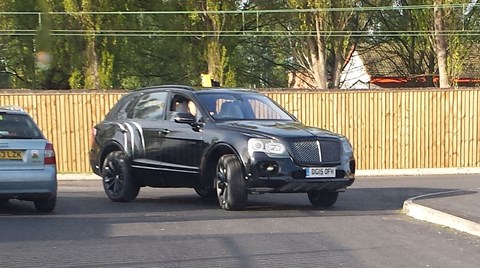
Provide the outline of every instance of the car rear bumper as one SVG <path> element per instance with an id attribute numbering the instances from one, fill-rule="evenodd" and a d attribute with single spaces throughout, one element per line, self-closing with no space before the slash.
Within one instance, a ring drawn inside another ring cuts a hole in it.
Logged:
<path id="1" fill-rule="evenodd" d="M 0 178 L 0 197 L 7 198 L 24 198 L 47 197 L 56 195 L 57 191 L 57 176 L 55 167 L 47 167 L 42 170 L 20 170 L 2 171 Z"/>
<path id="2" fill-rule="evenodd" d="M 98 145 L 94 145 L 92 149 L 89 152 L 89 162 L 91 169 L 93 173 L 99 176 L 101 176 L 100 166 L 99 161 L 99 156 L 100 158 L 99 152 Z"/>

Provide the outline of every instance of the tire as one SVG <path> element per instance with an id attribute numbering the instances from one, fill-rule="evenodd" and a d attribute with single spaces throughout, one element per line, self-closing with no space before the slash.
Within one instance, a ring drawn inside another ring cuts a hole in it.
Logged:
<path id="1" fill-rule="evenodd" d="M 215 198 L 217 195 L 216 189 L 208 188 L 209 189 L 199 188 L 194 188 L 195 192 L 202 198 L 208 199 Z"/>
<path id="2" fill-rule="evenodd" d="M 56 203 L 56 196 L 53 196 L 53 197 L 37 199 L 33 201 L 35 207 L 38 212 L 51 212 L 55 209 Z"/>
<path id="3" fill-rule="evenodd" d="M 106 194 L 112 201 L 119 202 L 129 202 L 135 200 L 141 187 L 133 181 L 127 159 L 126 155 L 121 151 L 113 151 L 106 156 L 102 166 L 102 176 L 103 186 Z"/>
<path id="4" fill-rule="evenodd" d="M 215 186 L 218 200 L 222 209 L 227 210 L 240 210 L 245 208 L 246 206 L 248 194 L 247 195 L 246 185 L 242 168 L 240 162 L 235 155 L 229 154 L 221 157 L 218 162 L 216 171 L 215 182 Z"/>
<path id="5" fill-rule="evenodd" d="M 337 200 L 339 194 L 338 192 L 320 191 L 311 191 L 313 192 L 308 192 L 308 197 L 312 205 L 316 207 L 330 207 L 334 205 Z"/>

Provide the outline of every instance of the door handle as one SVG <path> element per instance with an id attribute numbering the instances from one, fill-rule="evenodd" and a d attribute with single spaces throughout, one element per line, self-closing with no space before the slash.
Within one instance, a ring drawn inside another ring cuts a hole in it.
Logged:
<path id="1" fill-rule="evenodd" d="M 166 129 L 165 129 L 161 131 L 160 130 L 159 134 L 164 135 L 166 135 L 170 133 L 170 130 Z"/>

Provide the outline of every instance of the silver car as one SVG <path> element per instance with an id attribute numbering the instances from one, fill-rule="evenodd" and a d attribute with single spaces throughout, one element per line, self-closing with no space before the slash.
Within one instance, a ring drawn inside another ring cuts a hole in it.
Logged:
<path id="1" fill-rule="evenodd" d="M 57 188 L 57 174 L 55 152 L 52 144 L 44 136 L 34 121 L 29 114 L 20 108 L 0 106 L 0 202 L 6 203 L 11 199 L 33 201 L 37 211 L 42 212 L 52 212 L 56 206 Z"/>

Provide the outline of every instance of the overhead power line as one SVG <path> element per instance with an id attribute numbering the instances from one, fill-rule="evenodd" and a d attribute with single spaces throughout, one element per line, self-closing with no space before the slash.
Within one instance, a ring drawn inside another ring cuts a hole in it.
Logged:
<path id="1" fill-rule="evenodd" d="M 378 37 L 411 36 L 421 36 L 434 34 L 432 31 L 416 30 L 418 31 L 377 31 L 373 30 L 361 31 L 312 31 L 290 30 L 267 30 L 257 26 L 255 30 L 229 31 L 222 31 L 218 32 L 210 31 L 180 30 L 138 29 L 99 29 L 95 30 L 85 29 L 59 29 L 53 26 L 48 33 L 53 36 L 104 36 L 127 37 L 209 37 L 213 36 L 230 37 L 248 36 L 293 37 L 301 37 L 318 35 L 325 36 Z M 339 8 L 309 9 L 252 10 L 210 11 L 123 11 L 79 12 L 51 12 L 47 13 L 27 11 L 29 12 L 0 12 L 0 19 L 11 18 L 19 16 L 35 16 L 39 23 L 31 29 L 23 29 L 15 28 L 0 29 L 0 36 L 34 36 L 38 34 L 38 29 L 42 28 L 42 20 L 44 16 L 74 16 L 90 15 L 94 16 L 145 15 L 160 15 L 164 16 L 181 14 L 186 15 L 205 13 L 225 15 L 232 14 L 241 14 L 243 19 L 245 15 L 256 15 L 255 18 L 258 26 L 261 15 L 283 13 L 295 14 L 300 13 L 331 12 L 368 12 L 391 11 L 399 11 L 400 17 L 403 10 L 424 10 L 433 9 L 435 5 L 418 5 L 414 6 L 398 6 L 364 7 L 363 6 Z M 461 4 L 447 4 L 439 5 L 443 8 L 459 9 L 459 15 L 465 15 L 465 12 L 471 13 L 474 8 L 480 7 L 480 3 L 470 3 Z M 455 30 L 444 31 L 439 34 L 449 36 L 480 36 L 480 29 L 475 30 L 469 29 L 453 29 Z M 0 26 L 6 27 L 7 24 L 0 24 Z"/>
<path id="2" fill-rule="evenodd" d="M 359 5 L 350 7 L 316 8 L 306 9 L 287 9 L 265 10 L 236 10 L 204 11 L 192 10 L 184 11 L 180 10 L 168 11 L 101 11 L 79 12 L 56 11 L 47 13 L 32 11 L 20 11 L 0 12 L 0 15 L 4 14 L 15 15 L 35 15 L 40 14 L 63 15 L 80 15 L 84 14 L 101 15 L 115 14 L 120 15 L 126 15 L 130 14 L 134 15 L 143 14 L 217 14 L 249 14 L 280 13 L 301 13 L 324 12 L 348 12 L 371 11 L 405 10 L 418 10 L 433 9 L 436 7 L 442 8 L 469 9 L 476 7 L 480 7 L 480 3 L 450 3 L 452 4 L 445 3 L 437 6 L 432 4 L 428 5 L 416 5 L 396 6 L 392 5 L 386 6 L 363 6 Z"/>
<path id="3" fill-rule="evenodd" d="M 408 36 L 418 36 L 433 35 L 434 31 L 421 30 L 419 31 L 317 31 L 255 31 L 224 31 L 220 32 L 208 31 L 177 31 L 155 30 L 53 30 L 49 32 L 51 36 L 94 36 L 117 37 L 206 37 L 213 37 L 215 36 L 226 37 L 300 37 L 317 36 L 317 34 L 321 36 L 342 37 L 385 37 Z M 446 36 L 480 36 L 480 30 L 446 30 L 436 34 Z M 35 30 L 0 30 L 0 36 L 34 36 L 39 33 Z"/>

